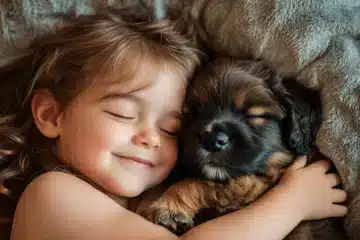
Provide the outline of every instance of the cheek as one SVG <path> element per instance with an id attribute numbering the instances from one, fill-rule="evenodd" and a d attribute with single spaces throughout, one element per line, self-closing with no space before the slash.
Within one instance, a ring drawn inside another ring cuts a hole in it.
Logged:
<path id="1" fill-rule="evenodd" d="M 101 159 L 107 159 L 110 152 L 114 151 L 117 147 L 127 143 L 132 128 L 122 126 L 123 125 L 103 116 L 99 112 L 87 111 L 83 111 L 80 117 L 78 114 L 69 115 L 62 123 L 62 133 L 60 134 L 59 145 L 61 156 L 60 156 L 65 162 L 78 163 L 84 163 L 85 160 L 88 164 L 84 165 L 84 167 L 91 166 L 95 166 L 103 164 Z"/>
<path id="2" fill-rule="evenodd" d="M 176 141 L 177 140 L 166 140 L 166 143 L 162 145 L 161 156 L 163 158 L 164 164 L 165 165 L 169 168 L 172 168 L 175 164 L 177 159 L 178 153 L 178 145 Z"/>

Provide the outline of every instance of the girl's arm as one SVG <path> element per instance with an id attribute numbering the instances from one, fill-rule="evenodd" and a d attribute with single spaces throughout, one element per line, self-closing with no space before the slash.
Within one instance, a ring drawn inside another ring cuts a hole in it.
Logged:
<path id="1" fill-rule="evenodd" d="M 217 239 L 224 240 L 237 239 L 256 240 L 261 239 L 274 240 L 278 240 L 282 239 L 296 227 L 301 222 L 302 218 L 301 213 L 293 200 L 287 199 L 288 197 L 282 189 L 274 188 L 257 201 L 247 207 L 232 213 L 223 216 L 213 221 L 209 221 L 186 233 L 182 238 L 187 239 L 208 239 L 213 240 Z"/>
<path id="2" fill-rule="evenodd" d="M 17 208 L 13 226 L 12 240 L 23 239 L 27 240 L 36 239 L 135 239 L 198 239 L 202 238 L 207 239 L 282 239 L 302 220 L 323 218 L 330 216 L 343 216 L 346 212 L 346 207 L 331 203 L 345 201 L 345 192 L 331 188 L 339 183 L 338 176 L 326 173 L 330 166 L 324 161 L 316 163 L 304 168 L 305 160 L 296 162 L 285 174 L 280 184 L 271 190 L 256 202 L 243 209 L 207 222 L 192 229 L 183 236 L 178 237 L 161 227 L 149 222 L 141 217 L 121 207 L 104 194 L 100 192 L 87 183 L 73 176 L 64 173 L 56 172 L 47 173 L 34 180 L 21 197 Z"/>
<path id="3" fill-rule="evenodd" d="M 263 239 L 274 240 L 284 239 L 302 220 L 309 220 L 320 219 L 330 217 L 344 216 L 347 212 L 347 207 L 336 204 L 345 201 L 346 197 L 345 191 L 332 188 L 340 183 L 340 178 L 334 174 L 327 174 L 331 164 L 327 161 L 319 161 L 304 168 L 306 161 L 306 157 L 300 157 L 295 162 L 286 172 L 282 178 L 279 184 L 268 192 L 262 197 L 248 206 L 242 209 L 219 218 L 205 223 L 187 232 L 182 238 L 189 240 L 201 238 L 211 240 L 215 239 L 228 240 L 236 239 L 253 240 Z"/>

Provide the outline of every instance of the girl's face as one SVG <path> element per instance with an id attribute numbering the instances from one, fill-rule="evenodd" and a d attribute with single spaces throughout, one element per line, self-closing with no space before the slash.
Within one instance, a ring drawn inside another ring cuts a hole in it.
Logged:
<path id="1" fill-rule="evenodd" d="M 79 171 L 92 181 L 111 193 L 126 197 L 135 197 L 145 190 L 158 184 L 166 178 L 174 166 L 177 156 L 177 144 L 176 135 L 179 128 L 181 110 L 185 93 L 186 84 L 183 77 L 168 68 L 142 63 L 131 81 L 106 83 L 103 79 L 97 80 L 73 100 L 59 118 L 59 125 L 58 152 L 60 159 Z M 149 83 L 142 87 L 138 84 L 144 82 Z"/>

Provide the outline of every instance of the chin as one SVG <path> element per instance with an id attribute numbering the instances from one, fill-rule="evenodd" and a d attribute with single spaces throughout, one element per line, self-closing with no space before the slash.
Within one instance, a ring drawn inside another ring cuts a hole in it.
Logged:
<path id="1" fill-rule="evenodd" d="M 139 196 L 141 193 L 145 191 L 145 188 L 141 186 L 135 186 L 127 185 L 125 186 L 120 186 L 116 192 L 116 195 L 120 196 L 118 197 L 133 198 Z"/>

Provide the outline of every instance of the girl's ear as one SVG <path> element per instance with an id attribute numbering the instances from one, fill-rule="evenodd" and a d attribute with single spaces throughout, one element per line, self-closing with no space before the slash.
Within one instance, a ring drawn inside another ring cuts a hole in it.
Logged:
<path id="1" fill-rule="evenodd" d="M 57 138 L 60 133 L 60 121 L 61 113 L 59 104 L 56 100 L 51 91 L 46 89 L 41 89 L 43 90 L 38 90 L 34 93 L 31 104 L 33 118 L 35 123 L 37 127 L 44 136 L 50 138 Z"/>

